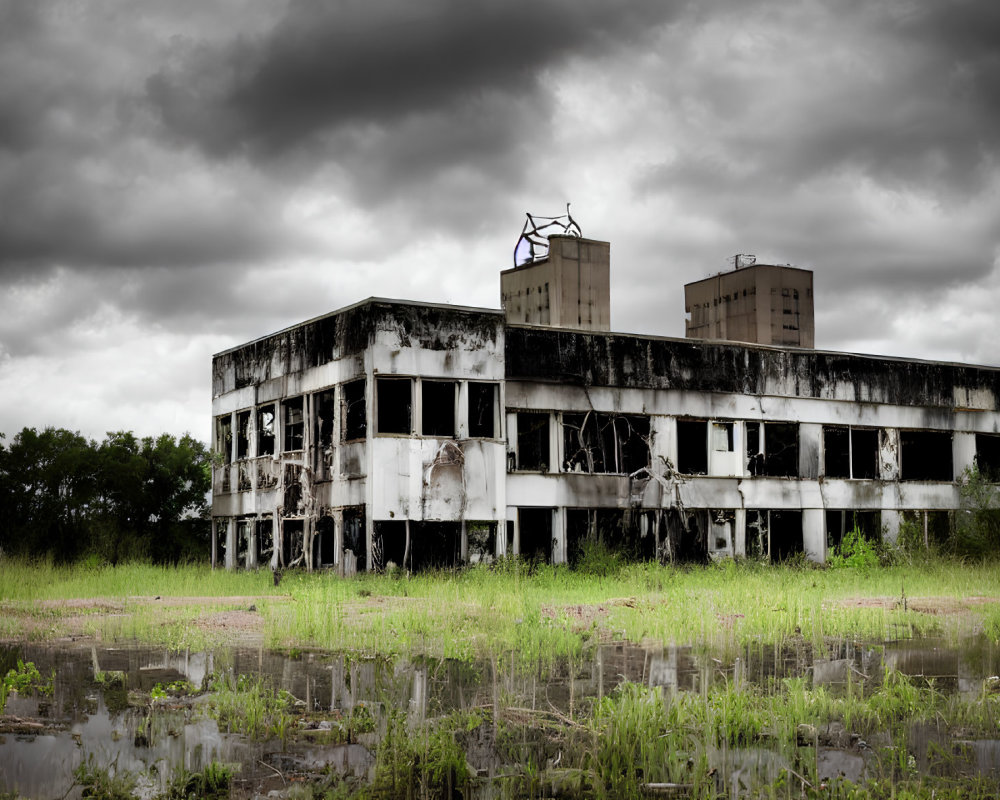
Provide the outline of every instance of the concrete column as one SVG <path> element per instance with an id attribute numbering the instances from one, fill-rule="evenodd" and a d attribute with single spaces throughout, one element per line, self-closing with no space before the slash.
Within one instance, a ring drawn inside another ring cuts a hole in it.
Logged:
<path id="1" fill-rule="evenodd" d="M 212 516 L 211 521 L 211 549 L 210 562 L 212 569 L 217 568 L 218 564 L 217 542 L 218 528 L 218 518 Z"/>
<path id="2" fill-rule="evenodd" d="M 738 507 L 735 511 L 735 519 L 733 537 L 733 552 L 736 557 L 746 557 L 746 510 Z"/>
<path id="3" fill-rule="evenodd" d="M 976 454 L 976 438 L 974 433 L 962 432 L 955 432 L 952 441 L 954 479 L 957 481 L 961 479 L 965 470 L 974 467 Z"/>
<path id="4" fill-rule="evenodd" d="M 802 509 L 803 549 L 808 559 L 819 563 L 824 563 L 826 558 L 826 543 L 825 516 L 824 509 Z"/>
<path id="5" fill-rule="evenodd" d="M 344 537 L 343 531 L 344 527 L 343 514 L 343 509 L 335 509 L 333 512 L 334 528 L 334 550 L 335 562 L 338 575 L 343 577 L 344 573 L 344 561 L 343 557 Z"/>
<path id="6" fill-rule="evenodd" d="M 883 538 L 886 543 L 895 544 L 898 539 L 901 519 L 901 515 L 899 511 L 891 510 L 883 510 L 881 513 L 881 523 Z"/>
<path id="7" fill-rule="evenodd" d="M 895 481 L 899 479 L 899 448 L 900 440 L 898 428 L 885 428 L 880 430 L 879 437 L 879 478 L 884 481 Z"/>
<path id="8" fill-rule="evenodd" d="M 226 519 L 226 541 L 225 564 L 226 569 L 234 569 L 236 565 L 236 553 L 237 549 L 236 542 L 236 523 L 234 518 L 230 517 Z"/>
<path id="9" fill-rule="evenodd" d="M 562 564 L 567 562 L 566 533 L 566 510 L 563 508 L 554 508 L 552 511 L 552 564 Z"/>
<path id="10" fill-rule="evenodd" d="M 469 434 L 468 406 L 469 386 L 467 381 L 462 381 L 457 384 L 456 399 L 457 406 L 455 410 L 456 432 L 457 438 L 461 439 L 468 438 Z"/>

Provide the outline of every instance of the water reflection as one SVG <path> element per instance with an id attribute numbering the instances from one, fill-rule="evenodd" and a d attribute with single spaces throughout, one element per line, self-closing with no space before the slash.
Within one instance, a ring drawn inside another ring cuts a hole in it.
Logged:
<path id="1" fill-rule="evenodd" d="M 43 675 L 56 674 L 52 698 L 9 698 L 0 742 L 0 789 L 32 797 L 64 797 L 72 786 L 74 769 L 86 758 L 142 774 L 149 794 L 162 789 L 177 766 L 197 772 L 213 761 L 241 764 L 240 780 L 251 792 L 281 784 L 274 776 L 330 770 L 364 779 L 372 774 L 378 731 L 342 744 L 255 742 L 224 732 L 193 703 L 153 710 L 147 696 L 153 687 L 183 680 L 201 688 L 213 673 L 261 675 L 294 697 L 301 712 L 322 712 L 343 720 L 362 705 L 378 720 L 394 709 L 402 711 L 412 726 L 459 709 L 524 709 L 524 713 L 553 711 L 571 718 L 580 708 L 625 682 L 700 694 L 725 683 L 773 688 L 786 678 L 802 678 L 835 691 L 881 676 L 886 667 L 933 682 L 938 691 L 972 698 L 981 693 L 984 678 L 999 672 L 997 647 L 981 637 L 954 644 L 930 640 L 878 644 L 841 641 L 828 643 L 818 650 L 803 640 L 784 645 L 754 644 L 726 656 L 688 647 L 644 648 L 621 643 L 596 647 L 589 655 L 527 669 L 510 655 L 479 663 L 418 659 L 409 661 L 314 653 L 294 657 L 274 651 L 235 648 L 175 653 L 160 648 L 30 645 L 0 648 L 0 675 L 20 661 L 33 661 Z M 968 772 L 996 778 L 1000 758 L 1000 741 L 956 741 L 930 728 L 913 732 L 918 768 L 932 774 L 943 752 Z M 771 781 L 790 764 L 784 754 L 762 747 L 708 751 L 704 757 L 720 771 L 720 792 L 736 798 L 759 780 Z M 865 755 L 840 746 L 816 747 L 816 774 L 861 779 L 865 773 Z M 472 733 L 464 743 L 469 763 L 482 775 L 493 777 L 503 769 L 488 728 Z M 536 763 L 556 762 L 557 754 L 527 740 L 525 747 L 537 746 Z M 95 677 L 121 675 L 102 684 Z"/>

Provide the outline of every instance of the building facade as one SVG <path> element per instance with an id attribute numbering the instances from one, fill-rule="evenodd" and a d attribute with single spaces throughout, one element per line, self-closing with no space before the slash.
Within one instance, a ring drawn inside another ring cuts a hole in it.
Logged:
<path id="1" fill-rule="evenodd" d="M 213 485 L 213 564 L 226 567 L 327 568 L 346 574 L 396 565 L 409 569 L 467 564 L 512 554 L 571 564 L 591 541 L 640 557 L 667 560 L 744 556 L 778 560 L 800 552 L 821 562 L 847 529 L 893 538 L 908 517 L 934 529 L 961 505 L 959 480 L 975 464 L 992 476 L 1000 466 L 1000 369 L 720 341 L 625 335 L 592 326 L 519 322 L 507 296 L 502 311 L 371 299 L 218 354 L 213 359 L 214 468 Z"/>

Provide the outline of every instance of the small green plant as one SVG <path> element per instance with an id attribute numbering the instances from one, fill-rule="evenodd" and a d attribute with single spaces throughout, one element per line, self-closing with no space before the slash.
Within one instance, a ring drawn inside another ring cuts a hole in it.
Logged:
<path id="1" fill-rule="evenodd" d="M 235 770 L 233 766 L 212 761 L 201 772 L 191 772 L 182 767 L 177 770 L 171 779 L 167 792 L 161 796 L 159 800 L 224 800 L 229 797 L 232 778 Z"/>
<path id="2" fill-rule="evenodd" d="M 55 676 L 54 672 L 47 681 L 43 680 L 39 671 L 33 662 L 24 662 L 19 659 L 16 668 L 9 670 L 0 683 L 0 713 L 5 709 L 8 697 L 12 692 L 22 695 L 35 693 L 40 695 L 51 696 L 53 692 Z"/>
<path id="3" fill-rule="evenodd" d="M 293 697 L 283 690 L 276 691 L 260 676 L 226 674 L 214 676 L 209 685 L 211 696 L 208 706 L 210 714 L 230 730 L 258 740 L 278 735 L 283 740 L 292 720 L 291 710 Z"/>
<path id="4" fill-rule="evenodd" d="M 81 797 L 87 800 L 132 800 L 137 783 L 137 778 L 133 773 L 123 770 L 118 770 L 115 763 L 105 767 L 98 766 L 92 754 L 74 770 L 74 777 L 76 784 L 83 788 Z"/>
<path id="5" fill-rule="evenodd" d="M 856 527 L 845 533 L 836 552 L 829 557 L 828 562 L 832 569 L 849 568 L 859 570 L 869 570 L 877 568 L 880 562 L 877 546 L 864 535 L 862 531 Z"/>

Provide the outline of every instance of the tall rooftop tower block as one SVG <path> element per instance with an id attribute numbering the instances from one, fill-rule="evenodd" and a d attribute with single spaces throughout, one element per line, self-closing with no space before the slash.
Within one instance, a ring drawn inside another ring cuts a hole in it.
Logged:
<path id="1" fill-rule="evenodd" d="M 788 266 L 757 264 L 740 266 L 740 257 L 736 257 L 737 269 L 685 285 L 686 338 L 738 341 L 781 346 L 815 347 L 815 334 L 812 271 Z"/>
<path id="2" fill-rule="evenodd" d="M 508 324 L 530 324 L 610 332 L 610 243 L 575 236 L 555 234 L 549 237 L 548 256 L 501 272 L 501 302 Z"/>

